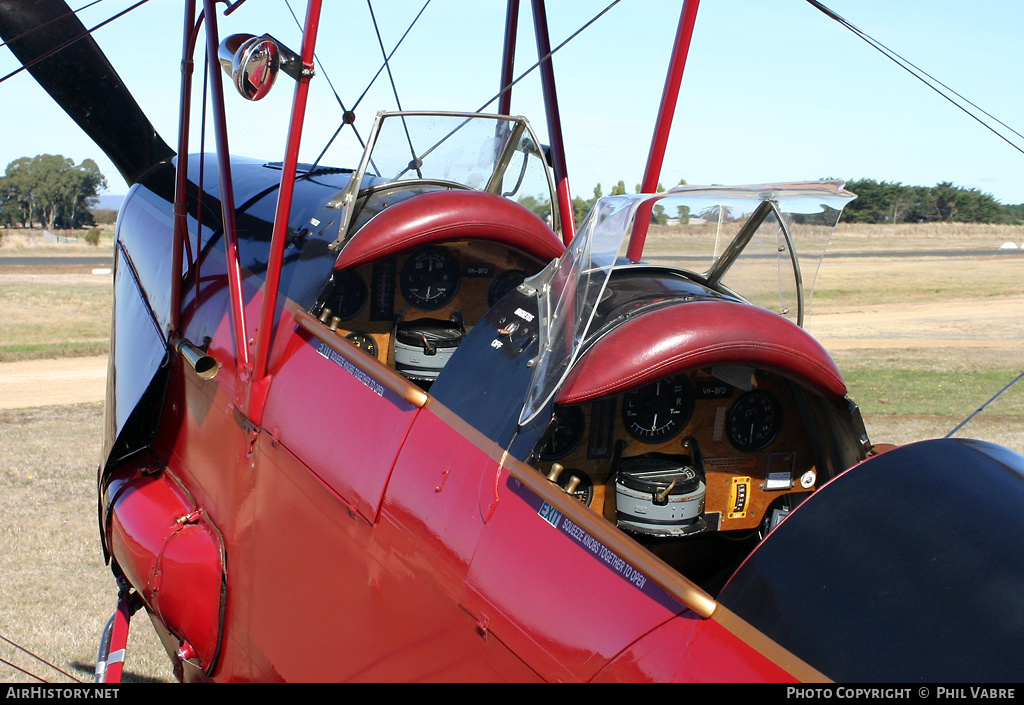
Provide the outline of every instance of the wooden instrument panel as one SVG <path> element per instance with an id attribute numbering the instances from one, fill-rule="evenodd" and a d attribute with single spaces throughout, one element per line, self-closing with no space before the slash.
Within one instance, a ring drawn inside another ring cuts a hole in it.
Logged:
<path id="1" fill-rule="evenodd" d="M 545 435 L 544 446 L 536 451 L 538 469 L 547 475 L 556 462 L 564 467 L 563 475 L 584 474 L 580 487 L 592 486 L 589 506 L 613 522 L 616 516 L 613 470 L 622 459 L 652 454 L 673 457 L 701 472 L 706 486 L 704 515 L 712 531 L 746 530 L 760 527 L 771 503 L 783 494 L 812 491 L 817 483 L 815 452 L 788 381 L 771 373 L 748 370 L 751 389 L 747 392 L 701 369 L 680 375 L 684 379 L 669 387 L 670 400 L 648 387 L 646 400 L 639 390 L 589 404 L 558 408 L 556 421 Z M 588 500 L 586 491 L 577 489 L 576 496 Z M 659 383 L 666 387 L 674 380 L 665 380 Z"/>
<path id="2" fill-rule="evenodd" d="M 455 316 L 461 318 L 468 332 L 497 299 L 537 272 L 543 265 L 527 255 L 504 246 L 484 241 L 457 241 L 417 248 L 373 263 L 337 272 L 312 310 L 322 323 L 390 366 L 395 367 L 393 334 L 396 321 L 426 319 L 449 321 Z"/>

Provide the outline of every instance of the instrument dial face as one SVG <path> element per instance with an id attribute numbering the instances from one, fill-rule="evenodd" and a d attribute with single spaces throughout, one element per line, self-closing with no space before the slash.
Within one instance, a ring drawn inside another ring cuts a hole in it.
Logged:
<path id="1" fill-rule="evenodd" d="M 744 394 L 733 404 L 728 413 L 726 430 L 730 442 L 736 449 L 747 452 L 757 451 L 766 447 L 776 439 L 782 427 L 782 406 L 773 393 L 763 390 L 756 390 Z"/>
<path id="2" fill-rule="evenodd" d="M 324 308 L 330 309 L 333 315 L 338 317 L 342 320 L 348 320 L 355 317 L 362 309 L 368 297 L 368 288 L 360 275 L 355 272 L 346 270 L 338 272 L 334 275 L 334 282 L 324 302 Z"/>
<path id="3" fill-rule="evenodd" d="M 553 460 L 565 457 L 576 448 L 583 436 L 585 428 L 585 419 L 583 411 L 578 407 L 561 407 L 556 410 L 554 419 L 548 432 L 549 436 L 547 441 L 540 451 L 540 459 L 545 460 Z"/>
<path id="4" fill-rule="evenodd" d="M 345 338 L 362 350 L 366 352 L 373 357 L 377 357 L 378 349 L 375 340 L 368 334 L 361 331 L 353 331 L 345 335 Z"/>
<path id="5" fill-rule="evenodd" d="M 571 495 L 588 507 L 593 503 L 594 487 L 593 482 L 587 474 L 575 469 L 569 468 L 562 472 L 556 482 L 563 490 L 567 489 L 571 481 L 575 486 Z"/>
<path id="6" fill-rule="evenodd" d="M 488 294 L 488 304 L 492 307 L 502 298 L 508 293 L 519 286 L 526 279 L 527 273 L 521 270 L 516 269 L 509 270 L 498 276 L 491 285 Z"/>
<path id="7" fill-rule="evenodd" d="M 454 256 L 446 250 L 438 247 L 429 247 L 415 253 L 407 260 L 402 269 L 400 279 L 401 291 L 408 303 L 422 310 L 429 311 L 440 309 L 453 299 L 458 290 L 460 279 L 460 267 Z"/>
<path id="8" fill-rule="evenodd" d="M 627 430 L 637 440 L 647 443 L 661 443 L 669 440 L 679 434 L 690 420 L 694 409 L 694 396 L 690 382 L 684 375 L 660 381 L 627 393 L 624 397 L 622 407 L 623 421 Z"/>

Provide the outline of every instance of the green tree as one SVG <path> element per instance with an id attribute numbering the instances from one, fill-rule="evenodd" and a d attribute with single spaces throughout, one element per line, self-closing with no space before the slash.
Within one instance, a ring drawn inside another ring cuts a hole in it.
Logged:
<path id="1" fill-rule="evenodd" d="M 577 226 L 582 223 L 590 209 L 589 202 L 581 197 L 576 195 L 573 200 L 573 207 L 574 221 Z"/>
<path id="2" fill-rule="evenodd" d="M 42 228 L 75 228 L 92 224 L 91 208 L 107 184 L 96 163 L 89 158 L 76 166 L 72 160 L 59 155 L 39 155 L 33 158 L 23 157 L 10 163 L 0 181 L 0 221 L 9 224 L 19 224 L 23 227 L 31 227 L 38 222 Z"/>
<path id="3" fill-rule="evenodd" d="M 543 220 L 547 222 L 551 214 L 551 205 L 548 199 L 539 199 L 534 196 L 525 196 L 519 198 L 517 202 L 521 205 L 534 213 Z M 99 216 L 104 211 L 97 211 L 95 215 Z M 98 218 L 99 223 L 104 221 Z"/>
<path id="4" fill-rule="evenodd" d="M 677 206 L 677 217 L 679 224 L 684 225 L 689 224 L 690 212 L 690 207 L 685 205 Z M 688 185 L 685 179 L 680 179 L 678 186 Z"/>
<path id="5" fill-rule="evenodd" d="M 1024 224 L 1024 203 L 1020 204 L 1000 205 L 1000 209 L 1006 221 L 1013 224 Z"/>
<path id="6" fill-rule="evenodd" d="M 906 186 L 897 182 L 879 182 L 869 179 L 847 181 L 847 189 L 857 194 L 858 198 L 847 206 L 843 214 L 843 222 L 884 223 L 915 222 L 984 222 L 991 223 L 1006 222 L 1010 215 L 991 195 L 976 190 L 959 187 L 948 181 L 942 182 L 933 187 Z"/>

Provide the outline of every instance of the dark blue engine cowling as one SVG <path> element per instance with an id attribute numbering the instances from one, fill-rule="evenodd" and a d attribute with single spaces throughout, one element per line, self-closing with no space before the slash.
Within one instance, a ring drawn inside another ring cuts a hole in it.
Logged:
<path id="1" fill-rule="evenodd" d="M 1024 674 L 1024 652 L 1019 645 L 1024 629 L 1024 487 L 1024 456 L 983 441 L 946 439 L 920 442 L 885 452 L 838 476 L 796 509 L 751 555 L 718 596 L 721 604 L 830 678 L 840 682 L 874 681 L 887 682 L 1018 682 Z"/>

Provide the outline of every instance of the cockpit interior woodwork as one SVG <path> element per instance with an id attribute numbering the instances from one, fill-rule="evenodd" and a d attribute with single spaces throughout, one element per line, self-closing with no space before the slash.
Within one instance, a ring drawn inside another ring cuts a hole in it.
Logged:
<path id="1" fill-rule="evenodd" d="M 311 312 L 336 333 L 374 356 L 384 364 L 395 367 L 395 332 L 397 323 L 421 321 L 448 322 L 464 326 L 466 334 L 496 301 L 526 278 L 540 270 L 543 264 L 528 255 L 503 245 L 485 241 L 461 240 L 418 247 L 384 259 L 336 271 Z"/>
<path id="2" fill-rule="evenodd" d="M 703 368 L 629 392 L 585 404 L 556 407 L 556 416 L 534 454 L 534 465 L 546 475 L 556 463 L 564 468 L 562 476 L 581 475 L 586 479 L 581 484 L 593 486 L 589 507 L 614 522 L 624 508 L 616 507 L 615 472 L 623 460 L 645 456 L 677 459 L 680 465 L 692 466 L 703 479 L 706 489 L 702 514 L 707 521 L 706 531 L 757 530 L 765 525 L 770 506 L 783 495 L 808 492 L 816 488 L 818 472 L 814 446 L 789 381 L 771 372 L 748 370 L 750 391 L 733 386 Z"/>

